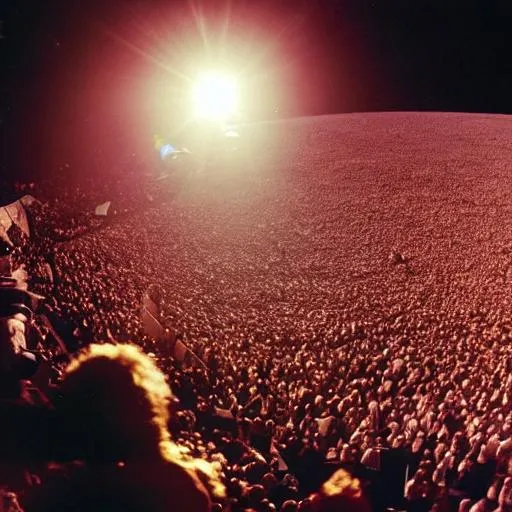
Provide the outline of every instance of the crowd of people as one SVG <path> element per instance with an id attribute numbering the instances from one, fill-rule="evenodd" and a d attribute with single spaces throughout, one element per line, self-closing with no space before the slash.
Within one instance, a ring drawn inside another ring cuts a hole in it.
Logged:
<path id="1" fill-rule="evenodd" d="M 184 178 L 176 195 L 164 202 L 137 204 L 122 218 L 96 226 L 81 220 L 66 239 L 38 228 L 14 260 L 27 266 L 32 288 L 46 297 L 39 312 L 51 321 L 51 329 L 37 318 L 39 348 L 46 351 L 49 384 L 44 390 L 49 409 L 52 434 L 26 432 L 35 461 L 20 458 L 21 475 L 11 470 L 4 483 L 26 510 L 74 510 L 186 510 L 321 511 L 406 509 L 412 511 L 466 511 L 509 510 L 512 506 L 511 329 L 503 301 L 492 302 L 506 277 L 506 253 L 492 272 L 505 271 L 494 280 L 476 271 L 485 265 L 486 223 L 472 223 L 473 240 L 480 240 L 480 252 L 472 257 L 460 234 L 470 226 L 445 223 L 429 246 L 405 226 L 412 215 L 397 196 L 386 210 L 375 197 L 372 210 L 358 200 L 359 190 L 347 184 L 342 200 L 335 177 L 325 186 L 321 173 L 307 183 L 305 169 L 294 168 L 294 176 L 272 171 L 271 155 L 264 155 L 262 169 L 251 175 L 232 175 L 230 169 Z M 147 288 L 156 283 L 160 292 L 161 320 L 202 362 L 176 360 L 166 344 L 147 333 L 139 310 Z M 35 211 L 36 225 L 45 225 L 49 204 Z M 74 216 L 54 206 L 55 225 Z M 421 211 L 414 213 L 424 229 L 434 220 Z M 82 354 L 77 360 L 50 339 L 62 337 L 68 351 Z M 409 232 L 397 247 L 396 231 Z M 40 276 L 47 263 L 51 269 L 51 279 Z M 452 244 L 458 244 L 459 258 L 451 257 Z M 127 374 L 143 373 L 127 385 Z M 135 396 L 142 389 L 146 394 L 144 401 Z M 136 494 L 137 485 L 150 495 Z"/>

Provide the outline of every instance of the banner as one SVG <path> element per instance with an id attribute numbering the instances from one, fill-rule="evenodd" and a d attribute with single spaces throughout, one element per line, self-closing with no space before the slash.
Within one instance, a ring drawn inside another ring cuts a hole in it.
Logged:
<path id="1" fill-rule="evenodd" d="M 178 340 L 176 342 L 174 346 L 174 358 L 179 361 L 182 362 L 184 361 L 186 356 L 188 352 L 188 349 L 184 343 Z"/>
<path id="2" fill-rule="evenodd" d="M 188 358 L 188 362 L 199 365 L 207 370 L 205 363 L 191 350 L 187 346 L 187 345 L 177 338 L 177 334 L 174 328 L 172 317 L 168 316 L 161 322 L 161 303 L 163 294 L 163 290 L 159 285 L 153 284 L 147 289 L 142 298 L 141 311 L 141 319 L 144 331 L 148 335 L 159 341 L 163 352 L 173 357 L 178 361 L 182 363 Z"/>
<path id="3" fill-rule="evenodd" d="M 160 315 L 160 309 L 157 303 L 146 293 L 143 297 L 142 302 L 142 307 L 143 307 L 156 319 L 158 319 Z"/>
<path id="4" fill-rule="evenodd" d="M 7 234 L 13 223 L 17 225 L 24 234 L 28 237 L 30 236 L 30 230 L 28 220 L 25 209 L 20 199 L 14 202 L 0 208 L 0 237 L 9 243 L 11 243 Z"/>
<path id="5" fill-rule="evenodd" d="M 144 306 L 142 306 L 141 311 L 141 318 L 144 330 L 146 334 L 158 340 L 162 340 L 165 334 L 165 330 L 160 323 L 151 312 L 151 311 Z"/>
<path id="6" fill-rule="evenodd" d="M 18 226 L 22 230 L 24 234 L 28 237 L 30 236 L 30 232 L 28 220 L 25 209 L 19 200 L 15 202 L 5 206 L 4 208 L 9 216 L 12 222 Z"/>

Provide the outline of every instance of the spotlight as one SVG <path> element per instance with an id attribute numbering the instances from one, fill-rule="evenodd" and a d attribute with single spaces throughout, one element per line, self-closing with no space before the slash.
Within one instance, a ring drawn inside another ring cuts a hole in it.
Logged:
<path id="1" fill-rule="evenodd" d="M 207 120 L 218 121 L 224 120 L 228 118 L 236 112 L 238 104 L 238 85 L 236 79 L 230 76 L 215 72 L 210 72 L 202 74 L 194 85 L 192 97 L 196 116 Z"/>

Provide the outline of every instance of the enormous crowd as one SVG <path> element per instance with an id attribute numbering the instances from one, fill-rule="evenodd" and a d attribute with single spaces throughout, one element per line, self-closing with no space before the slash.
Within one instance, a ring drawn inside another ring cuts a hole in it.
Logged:
<path id="1" fill-rule="evenodd" d="M 363 219 L 354 214 L 354 203 L 342 208 L 344 230 L 337 230 L 339 211 L 327 199 L 309 198 L 302 184 L 288 183 L 287 177 L 212 175 L 184 179 L 173 201 L 137 204 L 122 219 L 73 221 L 73 214 L 50 202 L 33 210 L 37 226 L 45 226 L 51 207 L 59 232 L 40 229 L 12 256 L 17 265 L 26 264 L 31 289 L 45 296 L 35 320 L 35 347 L 45 357 L 46 385 L 40 395 L 19 393 L 16 399 L 38 407 L 38 413 L 18 413 L 20 418 L 35 421 L 21 430 L 25 442 L 6 447 L 8 470 L 2 469 L 6 510 L 199 510 L 310 511 L 389 509 L 465 511 L 510 510 L 512 505 L 511 325 L 503 311 L 467 292 L 480 290 L 481 282 L 465 279 L 466 270 L 449 268 L 450 276 L 437 272 L 439 261 L 426 273 L 425 259 L 409 257 L 414 247 L 383 246 L 376 258 L 371 247 L 387 234 L 371 231 L 371 212 Z M 145 293 L 155 282 L 161 294 L 161 321 L 202 360 L 202 364 L 174 359 L 167 345 L 147 334 L 139 310 Z M 100 340 L 76 360 L 51 340 L 55 333 L 72 353 Z M 35 388 L 36 377 L 23 382 L 27 389 Z M 51 321 L 52 329 L 40 321 L 42 314 Z M 67 205 L 75 204 L 73 198 L 59 199 Z M 485 292 L 495 293 L 489 281 Z M 145 400 L 134 395 L 144 390 Z"/>

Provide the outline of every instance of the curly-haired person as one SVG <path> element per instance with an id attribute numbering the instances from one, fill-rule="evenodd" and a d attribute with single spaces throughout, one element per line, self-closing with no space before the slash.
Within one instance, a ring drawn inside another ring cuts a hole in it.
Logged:
<path id="1" fill-rule="evenodd" d="M 369 503 L 363 494 L 359 480 L 353 477 L 345 470 L 339 469 L 323 484 L 319 491 L 310 497 L 314 512 L 335 512 L 339 511 L 350 512 L 370 512 L 371 508 Z"/>
<path id="2" fill-rule="evenodd" d="M 61 394 L 56 403 L 57 419 L 55 429 L 57 449 L 55 456 L 59 463 L 43 480 L 43 484 L 26 495 L 22 501 L 26 512 L 55 510 L 94 511 L 161 511 L 166 510 L 196 512 L 208 511 L 211 507 L 210 493 L 222 498 L 224 489 L 213 466 L 205 462 L 188 456 L 184 450 L 171 441 L 168 429 L 170 390 L 165 378 L 153 361 L 135 346 L 124 344 L 93 344 L 68 366 L 60 389 Z"/>

